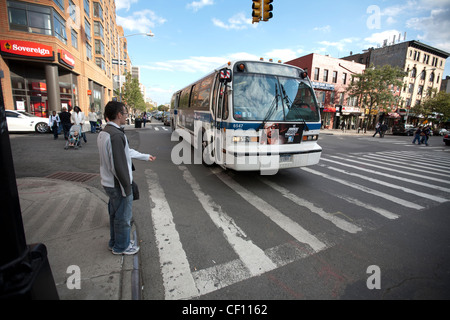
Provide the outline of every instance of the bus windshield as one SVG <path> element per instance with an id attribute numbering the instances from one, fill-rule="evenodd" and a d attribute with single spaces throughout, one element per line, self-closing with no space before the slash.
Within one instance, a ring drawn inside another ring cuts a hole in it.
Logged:
<path id="1" fill-rule="evenodd" d="M 318 109 L 313 90 L 306 82 L 296 78 L 291 78 L 271 75 L 251 74 L 245 74 L 235 73 L 233 81 L 233 91 L 234 107 L 233 114 L 236 121 L 281 121 L 294 122 L 299 121 L 318 122 L 320 118 Z"/>

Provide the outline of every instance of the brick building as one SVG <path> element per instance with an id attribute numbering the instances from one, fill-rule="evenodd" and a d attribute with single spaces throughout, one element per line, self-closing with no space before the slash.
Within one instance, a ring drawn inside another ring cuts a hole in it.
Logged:
<path id="1" fill-rule="evenodd" d="M 403 80 L 403 87 L 400 91 L 401 102 L 395 113 L 402 117 L 403 121 L 411 122 L 414 116 L 409 113 L 410 108 L 420 103 L 433 91 L 439 91 L 443 80 L 445 79 L 444 72 L 446 60 L 450 54 L 444 51 L 425 44 L 414 40 L 385 46 L 381 48 L 371 48 L 359 54 L 351 55 L 341 59 L 363 63 L 368 67 L 373 64 L 375 66 L 381 66 L 385 65 L 398 66 L 407 73 Z"/>
<path id="2" fill-rule="evenodd" d="M 5 74 L 1 82 L 3 90 L 6 109 L 23 110 L 36 115 L 47 117 L 52 110 L 60 111 L 63 106 L 70 108 L 78 105 L 86 115 L 92 107 L 100 116 L 106 103 L 114 97 L 113 83 L 119 72 L 119 66 L 116 59 L 118 55 L 126 62 L 126 66 L 120 66 L 121 73 L 129 71 L 130 61 L 126 47 L 126 40 L 123 36 L 123 29 L 116 24 L 115 0 L 50 0 L 46 1 L 32 0 L 25 1 L 11 0 L 0 0 L 0 70 Z"/>
<path id="3" fill-rule="evenodd" d="M 352 79 L 352 75 L 362 73 L 365 69 L 365 65 L 351 61 L 347 61 L 314 53 L 286 62 L 286 64 L 297 66 L 307 71 L 312 82 L 319 103 L 321 108 L 322 122 L 322 127 L 327 128 L 337 128 L 344 121 L 348 128 L 355 128 L 358 124 L 359 118 L 363 112 L 358 103 L 357 99 L 351 98 L 345 92 L 346 88 Z"/>

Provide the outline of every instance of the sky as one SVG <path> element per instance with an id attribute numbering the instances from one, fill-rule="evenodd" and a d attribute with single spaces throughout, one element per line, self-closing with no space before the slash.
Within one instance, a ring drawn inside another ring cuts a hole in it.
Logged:
<path id="1" fill-rule="evenodd" d="M 402 43 L 406 32 L 406 41 L 416 40 L 450 53 L 450 0 L 422 0 L 396 1 L 378 0 L 338 1 L 273 0 L 273 18 L 268 21 L 252 24 L 252 0 L 116 0 L 116 13 L 117 23 L 123 27 L 128 40 L 128 51 L 133 65 L 140 67 L 140 81 L 146 88 L 146 96 L 159 104 L 169 103 L 173 93 L 232 60 L 243 59 L 271 59 L 284 62 L 312 53 L 316 53 L 337 58 L 347 57 L 351 53 L 360 53 L 367 48 L 381 46 L 386 38 L 391 44 L 395 35 L 397 43 L 400 33 Z M 448 59 L 443 77 L 450 75 L 450 60 Z M 150 32 L 154 33 L 154 37 L 133 34 Z"/>

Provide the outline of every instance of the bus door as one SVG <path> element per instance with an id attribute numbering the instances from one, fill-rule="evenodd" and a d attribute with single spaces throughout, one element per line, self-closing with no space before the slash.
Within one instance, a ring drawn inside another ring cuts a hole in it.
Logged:
<path id="1" fill-rule="evenodd" d="M 219 164 L 224 162 L 222 151 L 225 147 L 224 143 L 226 142 L 224 129 L 225 127 L 224 121 L 227 117 L 226 112 L 227 108 L 226 104 L 228 100 L 227 98 L 228 90 L 228 84 L 231 80 L 231 72 L 227 69 L 223 69 L 218 73 L 214 88 L 213 103 L 212 140 L 214 144 L 214 156 L 215 162 Z"/>

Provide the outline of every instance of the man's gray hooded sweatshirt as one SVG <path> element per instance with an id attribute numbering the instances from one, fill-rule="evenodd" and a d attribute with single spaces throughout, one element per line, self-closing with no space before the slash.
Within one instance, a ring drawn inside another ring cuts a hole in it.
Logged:
<path id="1" fill-rule="evenodd" d="M 149 161 L 150 154 L 143 154 L 133 149 L 129 148 L 128 139 L 127 139 L 123 129 L 113 122 L 108 122 L 106 126 L 99 134 L 97 141 L 100 157 L 100 168 L 101 182 L 104 187 L 114 188 L 120 186 L 123 196 L 126 197 L 132 194 L 131 183 L 133 181 L 132 168 L 132 158 L 145 161 Z"/>

